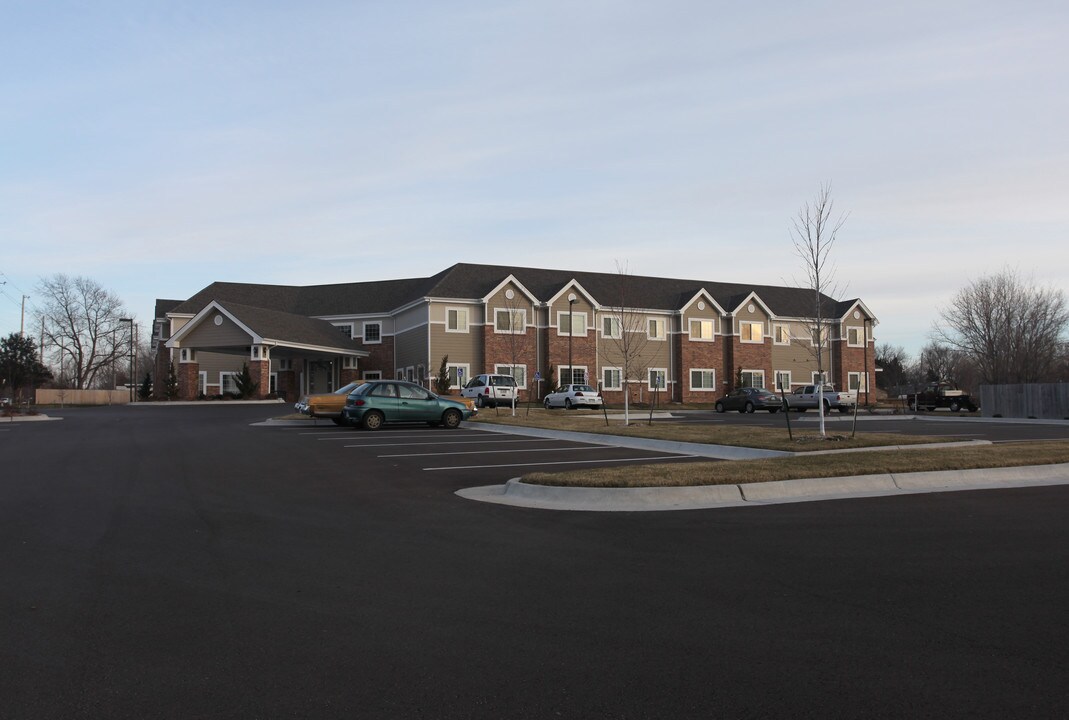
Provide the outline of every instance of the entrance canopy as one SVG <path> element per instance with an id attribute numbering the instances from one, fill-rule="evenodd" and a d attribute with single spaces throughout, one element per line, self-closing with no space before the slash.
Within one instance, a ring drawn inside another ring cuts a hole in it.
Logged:
<path id="1" fill-rule="evenodd" d="M 314 318 L 227 302 L 212 301 L 167 340 L 166 347 L 174 349 L 193 349 L 203 351 L 248 356 L 250 346 L 270 347 L 272 358 L 331 358 L 342 357 L 367 358 L 369 353 L 358 348 L 358 344 L 329 322 Z"/>

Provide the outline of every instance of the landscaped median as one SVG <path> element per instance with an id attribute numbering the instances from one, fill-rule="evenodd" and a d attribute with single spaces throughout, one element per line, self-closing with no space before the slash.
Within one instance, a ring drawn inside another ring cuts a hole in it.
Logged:
<path id="1" fill-rule="evenodd" d="M 815 431 L 793 429 L 794 439 L 789 438 L 786 428 L 692 424 L 656 422 L 651 425 L 636 417 L 628 427 L 613 419 L 607 427 L 602 413 L 590 413 L 518 409 L 515 418 L 504 408 L 497 414 L 483 410 L 477 422 L 516 427 L 534 427 L 542 429 L 727 446 L 758 448 L 795 454 L 782 457 L 712 462 L 661 463 L 549 473 L 532 473 L 521 477 L 524 484 L 580 488 L 678 488 L 723 485 L 737 485 L 795 480 L 1062 464 L 1069 463 L 1069 441 L 1042 441 L 1010 444 L 948 443 L 951 439 L 884 433 L 859 433 L 854 439 L 841 432 L 829 432 L 829 440 L 821 439 Z M 850 449 L 865 451 L 826 454 L 817 451 Z M 941 447 L 926 449 L 919 445 L 938 443 Z"/>

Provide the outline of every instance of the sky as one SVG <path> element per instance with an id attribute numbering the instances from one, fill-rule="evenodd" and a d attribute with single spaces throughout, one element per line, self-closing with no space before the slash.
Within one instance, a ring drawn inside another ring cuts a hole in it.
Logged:
<path id="1" fill-rule="evenodd" d="M 542 1 L 240 2 L 0 1 L 0 335 L 19 330 L 22 295 L 32 317 L 42 299 L 35 291 L 40 278 L 60 273 L 91 278 L 119 296 L 145 329 L 157 298 L 184 299 L 214 281 L 301 285 L 430 276 L 460 261 L 615 273 L 619 262 L 634 274 L 760 284 L 806 285 L 805 265 L 795 253 L 790 228 L 801 207 L 829 183 L 837 214 L 847 215 L 831 254 L 838 299 L 861 298 L 879 319 L 875 339 L 919 352 L 940 312 L 966 283 L 1009 267 L 1044 287 L 1069 288 L 1069 4 L 1058 2 L 898 2 Z"/>

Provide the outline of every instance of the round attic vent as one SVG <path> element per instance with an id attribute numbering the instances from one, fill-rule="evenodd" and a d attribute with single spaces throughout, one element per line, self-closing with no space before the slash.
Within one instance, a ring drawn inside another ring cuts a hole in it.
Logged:
<path id="1" fill-rule="evenodd" d="M 214 324 L 217 326 L 221 326 L 223 323 L 223 319 L 221 315 L 217 314 L 214 318 Z"/>
<path id="2" fill-rule="evenodd" d="M 697 305 L 698 310 L 704 310 L 706 307 L 704 301 L 700 301 Z"/>
<path id="3" fill-rule="evenodd" d="M 577 300 L 577 297 L 575 293 L 569 293 L 567 297 L 567 298 L 569 302 L 573 302 Z"/>
<path id="4" fill-rule="evenodd" d="M 860 312 L 855 310 L 853 314 L 854 319 L 859 319 L 860 317 Z"/>
<path id="5" fill-rule="evenodd" d="M 505 297 L 510 300 L 514 298 L 515 296 L 515 292 L 511 289 L 507 289 L 505 293 Z"/>
<path id="6" fill-rule="evenodd" d="M 755 305 L 751 303 L 751 304 L 748 305 L 748 312 L 752 313 L 755 312 Z"/>

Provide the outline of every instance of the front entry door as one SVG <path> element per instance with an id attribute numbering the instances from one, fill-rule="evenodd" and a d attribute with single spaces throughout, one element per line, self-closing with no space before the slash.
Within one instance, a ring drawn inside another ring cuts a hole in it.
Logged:
<path id="1" fill-rule="evenodd" d="M 333 378 L 333 363 L 326 361 L 315 361 L 309 363 L 308 394 L 323 394 L 332 392 L 335 388 Z"/>

